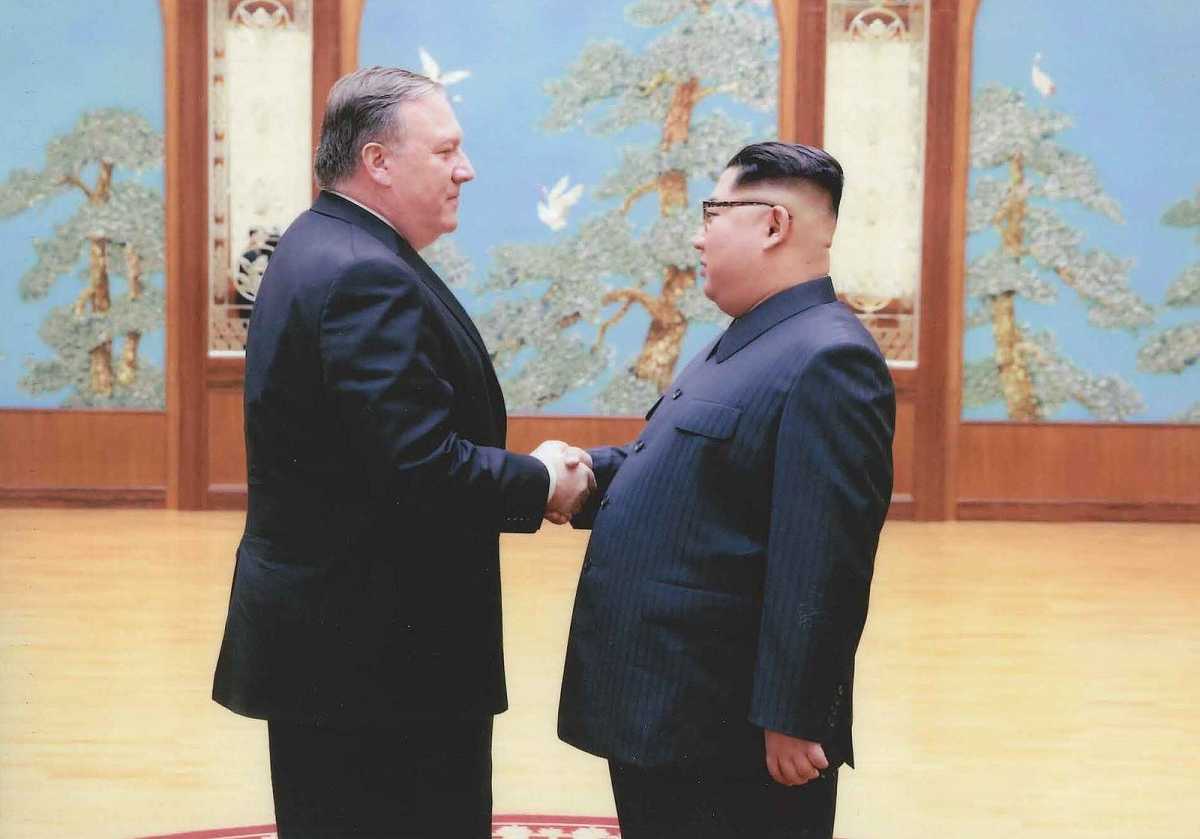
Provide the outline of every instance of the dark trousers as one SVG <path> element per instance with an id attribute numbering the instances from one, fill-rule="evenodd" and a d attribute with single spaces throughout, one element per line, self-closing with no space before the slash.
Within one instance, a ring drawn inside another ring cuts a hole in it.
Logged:
<path id="1" fill-rule="evenodd" d="M 802 839 L 830 839 L 833 829 L 836 799 L 837 771 L 798 787 L 789 787 L 776 783 L 763 767 L 762 773 L 741 777 L 720 777 L 718 773 L 704 774 L 673 767 L 650 769 L 609 761 L 610 775 L 623 839 Z"/>
<path id="2" fill-rule="evenodd" d="M 432 839 L 489 839 L 491 835 L 491 757 L 492 717 L 481 720 L 425 721 L 407 723 L 401 728 L 370 728 L 347 730 L 271 721 L 268 726 L 273 790 L 279 839 Z"/>

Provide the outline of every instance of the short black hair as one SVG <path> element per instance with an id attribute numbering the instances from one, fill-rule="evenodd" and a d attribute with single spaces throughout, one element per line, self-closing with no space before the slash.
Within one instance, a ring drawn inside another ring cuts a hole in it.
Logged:
<path id="1" fill-rule="evenodd" d="M 740 187 L 768 181 L 802 180 L 817 186 L 829 195 L 834 216 L 838 215 L 844 182 L 844 172 L 837 160 L 823 149 L 806 145 L 769 141 L 748 145 L 735 154 L 725 168 L 739 168 L 734 185 Z"/>

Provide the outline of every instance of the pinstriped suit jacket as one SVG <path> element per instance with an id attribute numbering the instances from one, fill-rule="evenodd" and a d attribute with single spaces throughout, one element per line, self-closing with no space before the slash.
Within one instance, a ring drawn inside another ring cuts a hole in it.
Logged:
<path id="1" fill-rule="evenodd" d="M 833 764 L 853 761 L 851 730 L 854 656 L 863 629 L 878 537 L 891 499 L 895 398 L 890 374 L 875 342 L 851 311 L 837 301 L 829 277 L 782 291 L 737 320 L 719 339 L 695 357 L 650 411 L 644 433 L 630 445 L 592 451 L 600 491 L 573 523 L 593 530 L 578 586 L 566 658 L 559 714 L 559 737 L 596 755 L 647 766 L 704 762 L 738 772 L 762 769 L 764 728 L 821 742 Z"/>

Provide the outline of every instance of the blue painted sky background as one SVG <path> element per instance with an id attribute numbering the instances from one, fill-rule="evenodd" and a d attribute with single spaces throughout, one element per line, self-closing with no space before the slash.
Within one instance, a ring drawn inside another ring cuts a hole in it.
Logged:
<path id="1" fill-rule="evenodd" d="M 1064 112 L 1074 119 L 1074 126 L 1057 136 L 1062 145 L 1089 158 L 1098 168 L 1101 185 L 1122 205 L 1124 225 L 1072 205 L 1056 204 L 1064 219 L 1087 235 L 1083 247 L 1104 249 L 1121 258 L 1135 258 L 1130 280 L 1138 293 L 1152 305 L 1162 305 L 1168 284 L 1189 264 L 1200 260 L 1194 232 L 1162 225 L 1159 219 L 1170 205 L 1195 195 L 1200 182 L 1200 59 L 1200 19 L 1191 0 L 1164 0 L 1135 4 L 1113 0 L 983 0 L 976 25 L 972 87 L 977 90 L 991 81 L 1021 90 L 1028 103 Z M 1193 368 L 1181 375 L 1143 374 L 1136 370 L 1136 354 L 1146 337 L 1166 327 L 1200 318 L 1200 309 L 1161 311 L 1156 325 L 1138 334 L 1088 327 L 1085 308 L 1072 291 L 1059 283 L 1059 302 L 1049 307 L 1018 299 L 1018 319 L 1055 332 L 1062 353 L 1092 373 L 1119 374 L 1140 391 L 1148 407 L 1134 421 L 1163 421 L 1200 399 L 1200 369 Z M 1032 58 L 1037 51 L 1043 53 L 1042 67 L 1057 83 L 1057 93 L 1043 100 L 1029 81 Z M 981 327 L 966 333 L 965 358 L 974 359 L 992 354 L 990 330 Z M 985 420 L 1006 418 L 1002 404 L 964 410 L 964 418 Z M 994 247 L 998 239 L 991 232 L 970 237 L 968 259 Z M 1076 421 L 1091 419 L 1079 405 L 1068 405 L 1052 419 Z"/>
<path id="2" fill-rule="evenodd" d="M 16 168 L 40 169 L 44 164 L 44 147 L 52 139 L 71 130 L 83 111 L 103 107 L 125 107 L 139 112 L 160 132 L 164 131 L 162 26 L 159 5 L 155 0 L 108 0 L 98 3 L 69 0 L 6 0 L 0 23 L 0 100 L 6 104 L 4 120 L 0 120 L 0 181 Z M 25 304 L 18 295 L 19 278 L 36 262 L 31 240 L 50 236 L 55 226 L 69 218 L 85 199 L 76 191 L 57 197 L 16 216 L 0 220 L 0 390 L 0 407 L 52 407 L 61 404 L 69 390 L 34 397 L 20 388 L 17 381 L 26 373 L 25 358 L 50 359 L 55 354 L 36 334 L 43 320 L 52 307 L 73 302 L 86 280 L 70 276 L 59 280 L 46 298 Z M 139 353 L 146 362 L 162 368 L 166 333 L 160 329 L 143 337 Z M 163 192 L 162 168 L 143 174 L 138 180 Z M 123 278 L 114 282 L 114 293 L 124 291 Z M 94 172 L 85 175 L 84 182 L 94 183 Z M 148 279 L 161 285 L 161 273 Z M 116 179 L 131 177 L 117 170 Z"/>
<path id="3" fill-rule="evenodd" d="M 465 147 L 477 171 L 477 179 L 465 187 L 455 243 L 473 262 L 476 280 L 487 275 L 491 248 L 506 243 L 547 243 L 571 234 L 582 221 L 619 202 L 593 200 L 589 190 L 617 167 L 622 146 L 657 143 L 662 127 L 647 123 L 617 135 L 597 136 L 583 129 L 548 134 L 539 127 L 551 107 L 543 83 L 563 76 L 590 40 L 617 40 L 634 53 L 672 27 L 648 29 L 630 24 L 623 15 L 629 0 L 598 0 L 586 3 L 565 3 L 560 0 L 455 0 L 455 14 L 446 14 L 444 7 L 397 0 L 368 0 L 364 13 L 360 39 L 360 65 L 397 65 L 420 71 L 418 47 L 428 50 L 444 71 L 470 69 L 472 77 L 448 89 L 463 100 L 453 104 L 464 131 Z M 535 213 L 541 184 L 550 187 L 564 174 L 587 186 L 580 202 L 570 211 L 568 227 L 556 234 L 540 223 Z M 642 347 L 650 318 L 637 306 L 609 335 L 607 342 L 618 350 L 612 369 L 623 369 Z M 741 107 L 727 97 L 715 96 L 698 106 L 694 120 L 717 108 L 749 125 L 756 140 L 776 137 L 778 114 Z M 594 396 L 601 383 L 572 391 L 546 409 L 550 413 L 595 413 Z M 714 324 L 695 324 L 689 330 L 680 358 L 683 363 L 718 331 Z M 493 303 L 460 287 L 455 290 L 473 316 L 482 315 Z M 688 200 L 699 219 L 699 201 L 707 196 L 713 184 L 691 181 Z M 650 220 L 658 210 L 653 196 L 644 199 L 630 217 L 636 221 Z"/>

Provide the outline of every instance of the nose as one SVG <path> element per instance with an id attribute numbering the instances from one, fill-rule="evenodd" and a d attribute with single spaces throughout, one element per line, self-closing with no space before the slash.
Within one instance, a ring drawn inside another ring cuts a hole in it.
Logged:
<path id="1" fill-rule="evenodd" d="M 475 170 L 464 150 L 460 154 L 460 160 L 453 173 L 453 179 L 455 183 L 461 184 L 474 179 L 476 175 Z"/>
<path id="2" fill-rule="evenodd" d="M 691 241 L 692 247 L 698 251 L 703 252 L 704 248 L 704 231 L 702 225 L 696 232 Z"/>

